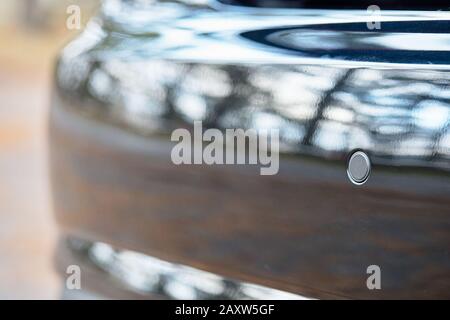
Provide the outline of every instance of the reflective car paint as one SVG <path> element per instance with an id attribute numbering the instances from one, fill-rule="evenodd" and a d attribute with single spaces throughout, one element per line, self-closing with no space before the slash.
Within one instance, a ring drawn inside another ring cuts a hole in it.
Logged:
<path id="1" fill-rule="evenodd" d="M 372 36 L 362 41 L 365 12 L 349 11 L 239 9 L 218 5 L 166 2 L 146 8 L 115 1 L 106 1 L 103 9 L 82 34 L 62 51 L 57 68 L 50 127 L 51 168 L 56 216 L 64 234 L 105 242 L 236 279 L 317 298 L 450 298 L 450 103 L 449 50 L 439 26 L 449 27 L 445 12 L 387 12 L 384 18 L 389 28 L 397 26 L 400 31 L 369 31 Z M 278 128 L 281 139 L 280 172 L 274 176 L 260 176 L 255 166 L 175 166 L 170 160 L 170 132 L 179 127 L 191 128 L 194 120 L 201 120 L 208 128 Z M 362 186 L 353 185 L 346 176 L 347 157 L 359 148 L 369 155 L 372 166 L 370 179 Z M 376 264 L 382 269 L 382 290 L 368 290 L 366 268 Z M 423 46 L 421 50 L 405 26 L 415 25 L 418 20 L 423 28 L 416 32 Z M 428 26 L 440 32 L 428 33 Z"/>

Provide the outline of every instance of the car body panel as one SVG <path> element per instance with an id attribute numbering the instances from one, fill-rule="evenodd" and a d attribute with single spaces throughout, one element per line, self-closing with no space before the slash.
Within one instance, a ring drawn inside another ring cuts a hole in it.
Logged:
<path id="1" fill-rule="evenodd" d="M 450 100 L 449 51 L 445 43 L 436 48 L 445 33 L 432 33 L 436 41 L 424 41 L 422 50 L 395 47 L 396 38 L 370 44 L 352 41 L 356 35 L 347 30 L 349 18 L 360 33 L 367 17 L 360 11 L 285 10 L 246 8 L 217 9 L 217 5 L 196 5 L 170 2 L 155 5 L 150 12 L 124 4 L 120 10 L 108 3 L 81 35 L 63 50 L 58 63 L 50 122 L 50 160 L 56 217 L 63 233 L 95 241 L 101 241 L 225 276 L 316 298 L 450 298 Z M 280 169 L 276 176 L 260 176 L 258 166 L 240 165 L 176 165 L 169 159 L 173 145 L 170 136 L 175 128 L 191 128 L 198 119 L 208 128 L 275 128 L 280 130 Z M 370 156 L 373 170 L 367 183 L 360 186 L 352 185 L 346 175 L 348 154 L 360 148 Z M 429 25 L 448 25 L 445 14 L 436 12 L 387 12 L 384 17 L 392 25 L 412 26 L 410 21 L 421 21 L 423 30 Z M 345 48 L 349 54 L 328 55 L 317 48 L 330 35 L 311 32 L 325 27 L 338 42 L 348 39 Z M 366 285 L 367 268 L 376 264 L 382 269 L 382 290 L 369 290 Z M 288 33 L 288 49 L 270 36 L 281 30 Z M 307 50 L 301 36 L 304 30 L 309 31 L 311 47 Z M 406 28 L 398 33 L 407 46 L 411 32 Z M 399 49 L 416 58 L 406 62 Z M 430 39 L 419 29 L 420 39 Z"/>

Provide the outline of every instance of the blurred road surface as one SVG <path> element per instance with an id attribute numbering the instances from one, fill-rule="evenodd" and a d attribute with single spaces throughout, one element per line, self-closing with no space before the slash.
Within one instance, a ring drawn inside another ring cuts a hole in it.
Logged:
<path id="1" fill-rule="evenodd" d="M 0 208 L 0 299 L 54 299 L 60 296 L 60 281 L 54 271 L 52 258 L 56 235 L 51 209 L 46 163 L 46 118 L 49 102 L 49 87 L 54 56 L 68 36 L 67 34 L 58 35 L 21 30 L 17 27 L 2 27 L 0 29 Z"/>

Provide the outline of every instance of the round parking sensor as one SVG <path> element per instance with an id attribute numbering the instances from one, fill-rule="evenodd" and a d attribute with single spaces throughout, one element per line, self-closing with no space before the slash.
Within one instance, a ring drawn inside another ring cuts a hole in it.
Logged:
<path id="1" fill-rule="evenodd" d="M 348 162 L 347 174 L 351 182 L 357 185 L 361 185 L 365 183 L 368 179 L 370 175 L 371 167 L 370 159 L 365 152 L 361 151 L 357 151 L 353 153 Z"/>

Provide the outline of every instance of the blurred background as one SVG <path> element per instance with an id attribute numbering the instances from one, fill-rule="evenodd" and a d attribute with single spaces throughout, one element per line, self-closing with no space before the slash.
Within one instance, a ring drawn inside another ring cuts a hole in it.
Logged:
<path id="1" fill-rule="evenodd" d="M 1 0 L 0 5 L 0 207 L 0 299 L 56 299 L 60 297 L 62 284 L 53 269 L 53 250 L 55 245 L 56 233 L 51 210 L 46 158 L 46 122 L 50 98 L 52 74 L 55 57 L 64 44 L 76 35 L 80 30 L 69 30 L 66 26 L 66 21 L 70 16 L 66 9 L 71 5 L 78 5 L 81 10 L 81 28 L 85 25 L 90 16 L 95 13 L 99 0 Z"/>

